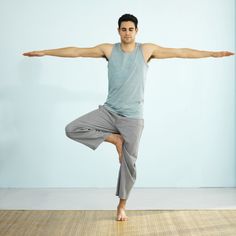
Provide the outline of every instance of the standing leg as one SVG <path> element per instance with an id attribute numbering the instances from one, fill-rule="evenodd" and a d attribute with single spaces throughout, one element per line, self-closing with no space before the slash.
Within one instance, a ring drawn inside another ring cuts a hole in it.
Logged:
<path id="1" fill-rule="evenodd" d="M 122 152 L 123 158 L 120 166 L 117 185 L 116 196 L 119 196 L 120 202 L 117 208 L 117 220 L 126 220 L 129 218 L 125 214 L 125 205 L 136 179 L 136 167 L 135 163 L 137 159 L 138 153 L 138 149 L 140 140 L 144 126 L 144 119 L 135 119 L 124 117 L 119 119 L 116 125 L 120 133 L 124 139 L 124 142 Z"/>

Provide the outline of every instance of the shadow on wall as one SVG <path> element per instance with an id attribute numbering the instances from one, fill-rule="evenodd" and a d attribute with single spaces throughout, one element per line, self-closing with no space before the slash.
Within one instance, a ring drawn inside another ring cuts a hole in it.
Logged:
<path id="1" fill-rule="evenodd" d="M 0 171 L 7 171 L 6 165 L 17 165 L 16 161 L 18 157 L 24 157 L 19 163 L 23 165 L 29 162 L 34 162 L 36 158 L 46 154 L 44 153 L 50 154 L 50 149 L 55 146 L 50 144 L 53 140 L 54 135 L 53 130 L 56 117 L 54 112 L 56 108 L 56 106 L 62 103 L 76 102 L 76 109 L 79 115 L 78 103 L 96 101 L 100 99 L 101 94 L 82 90 L 68 90 L 58 86 L 42 84 L 40 81 L 43 64 L 37 60 L 32 60 L 22 59 L 19 64 L 19 77 L 15 80 L 13 85 L 5 87 L 1 87 L 0 96 L 1 118 L 1 128 L 0 151 Z M 65 135 L 64 126 L 61 131 L 61 135 Z M 66 110 L 59 111 L 65 115 Z M 77 117 L 72 117 L 73 119 Z"/>

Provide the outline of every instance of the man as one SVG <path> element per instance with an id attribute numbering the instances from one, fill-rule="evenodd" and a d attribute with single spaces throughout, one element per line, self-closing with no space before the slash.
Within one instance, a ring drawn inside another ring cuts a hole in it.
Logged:
<path id="1" fill-rule="evenodd" d="M 138 21 L 136 17 L 130 14 L 123 14 L 118 21 L 118 32 L 120 36 L 120 43 L 111 44 L 109 43 L 100 44 L 94 47 L 86 48 L 70 47 L 47 50 L 27 52 L 22 55 L 28 56 L 42 56 L 46 55 L 50 56 L 67 57 L 102 57 L 108 61 L 108 67 L 109 89 L 106 101 L 103 105 L 99 105 L 97 109 L 90 112 L 76 119 L 66 126 L 66 135 L 70 138 L 83 144 L 94 150 L 104 141 L 114 144 L 118 152 L 120 165 L 116 194 L 120 198 L 117 208 L 117 221 L 129 220 L 125 213 L 125 205 L 136 178 L 136 168 L 135 163 L 137 158 L 139 143 L 144 126 L 143 112 L 145 80 L 148 67 L 148 63 L 151 59 L 174 58 L 188 58 L 221 57 L 234 55 L 234 53 L 226 51 L 204 51 L 185 48 L 165 48 L 152 43 L 139 43 L 135 42 L 135 37 L 138 31 Z"/>

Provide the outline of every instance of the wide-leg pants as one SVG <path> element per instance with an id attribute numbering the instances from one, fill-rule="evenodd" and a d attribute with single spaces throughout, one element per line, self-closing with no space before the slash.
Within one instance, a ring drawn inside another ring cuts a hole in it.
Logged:
<path id="1" fill-rule="evenodd" d="M 87 146 L 94 150 L 105 140 L 107 136 L 111 135 L 113 133 L 121 134 L 124 140 L 122 149 L 123 157 L 120 166 L 119 171 L 116 191 L 116 195 L 123 199 L 128 199 L 131 190 L 135 182 L 136 178 L 136 167 L 135 163 L 137 159 L 138 153 L 138 149 L 141 136 L 144 126 L 144 119 L 139 119 L 126 117 L 113 112 L 109 110 L 103 105 L 99 105 L 98 108 L 76 119 L 67 125 L 65 128 L 66 135 L 70 138 Z"/>

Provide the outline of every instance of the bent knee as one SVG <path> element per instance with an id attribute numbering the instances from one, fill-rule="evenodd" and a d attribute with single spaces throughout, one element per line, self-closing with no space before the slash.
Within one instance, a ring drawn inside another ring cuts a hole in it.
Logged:
<path id="1" fill-rule="evenodd" d="M 66 135 L 67 134 L 73 132 L 74 128 L 69 124 L 67 126 L 66 124 L 65 130 Z"/>
<path id="2" fill-rule="evenodd" d="M 88 128 L 82 125 L 83 124 L 79 125 L 75 125 L 77 126 L 70 124 L 68 124 L 65 128 L 65 132 L 68 137 L 74 136 L 75 132 L 76 134 L 77 135 L 82 134 L 87 132 L 91 130 L 91 128 Z"/>
<path id="3" fill-rule="evenodd" d="M 68 137 L 72 137 L 70 136 L 77 131 L 78 131 L 79 127 L 76 127 L 71 124 L 67 124 L 69 125 L 66 125 L 65 129 L 65 133 Z"/>

